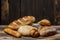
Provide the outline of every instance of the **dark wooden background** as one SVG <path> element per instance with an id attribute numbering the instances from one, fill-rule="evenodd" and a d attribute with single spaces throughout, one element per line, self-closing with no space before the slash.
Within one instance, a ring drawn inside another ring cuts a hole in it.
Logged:
<path id="1" fill-rule="evenodd" d="M 60 25 L 60 0 L 1 0 L 1 7 L 3 8 L 1 9 L 2 11 L 1 11 L 1 23 L 0 24 L 8 24 L 14 20 L 24 16 L 31 15 L 36 17 L 36 22 L 42 19 L 45 19 L 45 18 L 49 20 L 52 22 L 52 25 Z M 9 5 L 6 7 L 6 10 L 3 9 L 5 8 L 4 5 L 6 6 L 6 5 Z M 5 4 L 7 2 L 7 4 Z M 7 8 L 7 7 L 9 7 Z M 5 2 L 5 3 L 4 2 Z"/>

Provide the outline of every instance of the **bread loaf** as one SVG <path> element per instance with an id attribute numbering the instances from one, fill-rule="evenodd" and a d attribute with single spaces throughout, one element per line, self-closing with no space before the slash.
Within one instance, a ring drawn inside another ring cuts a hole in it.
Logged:
<path id="1" fill-rule="evenodd" d="M 18 29 L 21 25 L 26 25 L 31 23 L 35 21 L 35 17 L 31 16 L 25 16 L 21 18 L 20 18 L 16 20 L 15 20 L 8 25 L 8 28 L 14 29 Z"/>
<path id="2" fill-rule="evenodd" d="M 39 30 L 40 36 L 50 36 L 56 34 L 56 29 L 50 26 L 44 26 L 40 29 Z"/>
<path id="3" fill-rule="evenodd" d="M 17 37 L 21 37 L 21 33 L 18 32 L 9 28 L 5 28 L 7 29 L 4 29 L 4 33 L 5 32 L 13 36 Z"/>
<path id="4" fill-rule="evenodd" d="M 25 16 L 17 20 L 22 24 L 30 24 L 35 21 L 35 17 L 31 16 Z"/>

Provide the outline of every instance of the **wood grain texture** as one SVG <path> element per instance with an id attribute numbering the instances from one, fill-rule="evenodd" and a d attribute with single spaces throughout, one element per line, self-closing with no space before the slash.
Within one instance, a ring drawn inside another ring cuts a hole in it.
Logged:
<path id="1" fill-rule="evenodd" d="M 9 21 L 8 17 L 9 19 L 9 5 L 8 0 L 1 0 L 1 24 L 4 24 L 2 23 L 6 24 L 10 23 L 5 21 Z"/>
<path id="2" fill-rule="evenodd" d="M 16 37 L 11 36 L 3 32 L 3 30 L 7 25 L 0 25 L 0 28 L 1 30 L 0 30 L 0 40 L 60 40 L 60 26 L 52 26 L 55 27 L 59 32 L 58 34 L 52 36 L 49 36 L 49 37 L 37 37 L 37 38 L 32 38 L 32 37 L 21 37 L 21 38 L 16 38 Z M 1 28 L 2 28 L 2 29 Z"/>
<path id="3" fill-rule="evenodd" d="M 4 0 L 1 0 L 1 2 L 2 3 L 1 5 L 3 9 L 3 11 L 6 11 L 10 13 L 5 13 L 5 12 L 1 13 L 2 15 L 1 15 L 1 20 L 2 21 L 1 24 L 8 24 L 14 20 L 24 16 L 31 15 L 36 17 L 36 23 L 38 20 L 45 19 L 45 18 L 49 20 L 52 22 L 52 24 L 54 24 L 54 25 L 60 25 L 60 1 L 59 0 L 10 0 L 8 1 L 6 0 L 6 2 L 4 2 Z M 9 7 L 7 7 L 9 5 Z M 6 7 L 6 9 L 4 9 Z M 5 4 L 4 3 L 5 3 Z M 7 3 L 7 4 L 6 4 Z M 3 5 L 3 6 L 2 5 Z M 5 6 L 4 6 L 5 5 Z"/>
<path id="4" fill-rule="evenodd" d="M 55 19 L 54 17 L 55 21 L 55 25 L 56 24 L 60 25 L 60 0 L 54 0 L 54 15 Z"/>

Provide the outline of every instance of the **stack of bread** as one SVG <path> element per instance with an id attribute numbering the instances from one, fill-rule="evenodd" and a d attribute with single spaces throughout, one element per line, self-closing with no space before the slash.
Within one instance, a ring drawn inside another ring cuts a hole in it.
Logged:
<path id="1" fill-rule="evenodd" d="M 41 25 L 41 28 L 38 28 L 30 25 L 28 24 L 33 24 L 31 23 L 35 22 L 35 17 L 33 16 L 25 16 L 23 17 L 18 19 L 10 23 L 4 30 L 4 32 L 5 32 L 11 35 L 16 37 L 27 36 L 37 37 L 40 36 L 48 36 L 56 33 L 56 29 L 51 27 L 51 24 L 49 20 L 45 19 L 42 20 L 37 23 L 37 24 Z"/>
<path id="2" fill-rule="evenodd" d="M 49 20 L 45 19 L 42 20 L 37 23 L 41 25 L 41 28 L 38 29 L 40 36 L 50 36 L 56 34 L 56 30 L 52 25 L 51 27 L 51 22 Z"/>
<path id="3" fill-rule="evenodd" d="M 35 17 L 31 16 L 24 16 L 26 17 L 19 18 L 19 19 L 14 21 L 7 26 L 8 27 L 4 29 L 4 33 L 5 32 L 16 37 L 26 36 L 30 36 L 34 37 L 38 36 L 38 29 L 35 27 L 31 27 L 33 26 L 27 25 L 33 23 L 35 21 Z"/>

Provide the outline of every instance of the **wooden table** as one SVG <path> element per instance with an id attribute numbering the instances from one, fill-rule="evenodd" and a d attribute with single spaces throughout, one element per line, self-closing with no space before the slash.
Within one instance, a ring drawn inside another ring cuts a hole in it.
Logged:
<path id="1" fill-rule="evenodd" d="M 55 27 L 57 30 L 58 34 L 54 35 L 55 36 L 43 37 L 39 37 L 35 38 L 29 37 L 25 37 L 17 38 L 7 34 L 3 32 L 3 30 L 6 26 L 7 28 L 7 25 L 0 25 L 0 40 L 60 40 L 60 26 L 52 26 Z"/>

